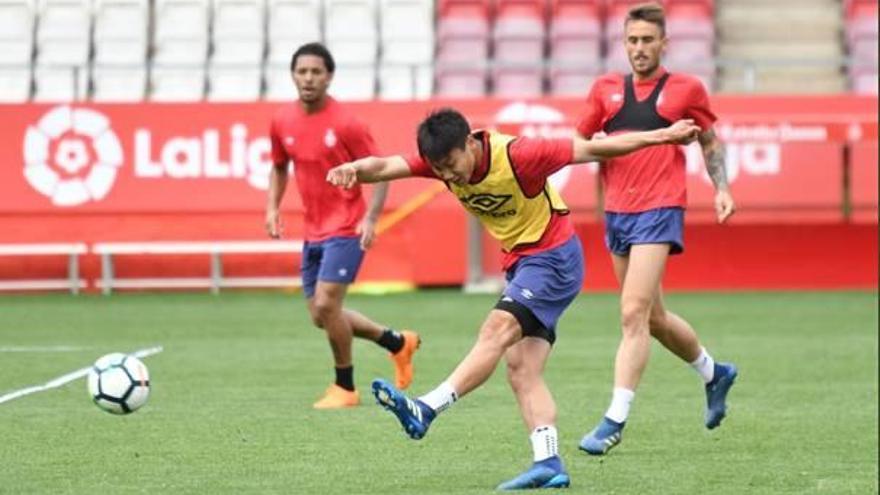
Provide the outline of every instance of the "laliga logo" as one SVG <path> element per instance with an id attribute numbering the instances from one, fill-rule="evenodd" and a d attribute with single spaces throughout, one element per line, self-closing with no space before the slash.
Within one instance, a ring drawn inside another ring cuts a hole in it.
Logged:
<path id="1" fill-rule="evenodd" d="M 60 106 L 52 109 L 44 115 L 35 126 L 29 126 L 24 139 L 24 175 L 28 183 L 38 192 L 50 198 L 54 205 L 66 207 L 103 199 L 111 188 L 123 161 L 123 153 L 117 136 L 110 128 L 107 117 L 93 110 Z"/>

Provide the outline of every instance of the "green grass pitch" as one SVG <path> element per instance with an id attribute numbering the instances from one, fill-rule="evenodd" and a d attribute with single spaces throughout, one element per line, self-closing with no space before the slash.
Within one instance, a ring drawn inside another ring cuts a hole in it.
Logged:
<path id="1" fill-rule="evenodd" d="M 111 296 L 7 296 L 0 298 L 0 395 L 37 384 L 92 363 L 100 354 L 163 345 L 165 352 L 145 359 L 154 383 L 149 403 L 128 417 L 112 416 L 91 405 L 82 378 L 63 387 L 0 404 L 0 494 L 191 494 L 485 494 L 529 465 L 532 452 L 501 367 L 486 385 L 441 415 L 424 441 L 408 440 L 392 416 L 373 404 L 368 385 L 373 376 L 391 376 L 391 365 L 381 348 L 360 340 L 355 347 L 355 379 L 362 396 L 362 407 L 341 411 L 317 412 L 310 406 L 332 379 L 330 352 L 322 333 L 313 329 L 299 294 L 245 292 L 221 294 L 124 294 Z M 589 458 L 576 449 L 578 440 L 601 417 L 610 395 L 613 358 L 619 336 L 615 295 L 585 294 L 578 298 L 560 324 L 560 336 L 545 375 L 558 403 L 561 451 L 573 480 L 570 493 L 633 494 L 878 493 L 878 312 L 877 293 L 692 293 L 668 295 L 669 307 L 690 319 L 715 358 L 735 361 L 742 371 L 731 393 L 729 415 L 722 427 L 709 433 L 702 425 L 704 395 L 697 375 L 656 344 L 621 445 L 605 458 Z M 424 393 L 445 377 L 469 348 L 494 296 L 465 296 L 456 291 L 427 291 L 392 296 L 350 296 L 348 306 L 394 326 L 416 328 L 424 336 L 411 393 Z M 39 351 L 48 346 L 69 346 L 66 352 Z"/>

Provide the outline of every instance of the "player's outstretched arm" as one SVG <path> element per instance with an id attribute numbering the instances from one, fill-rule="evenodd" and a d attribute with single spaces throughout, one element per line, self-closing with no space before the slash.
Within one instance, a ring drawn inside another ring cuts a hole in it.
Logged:
<path id="1" fill-rule="evenodd" d="M 370 183 L 388 181 L 412 176 L 412 172 L 403 156 L 395 155 L 386 157 L 367 157 L 340 165 L 327 172 L 326 180 L 332 184 L 347 189 L 359 183 Z"/>
<path id="2" fill-rule="evenodd" d="M 651 145 L 668 144 L 687 144 L 697 138 L 700 128 L 690 119 L 682 119 L 668 127 L 650 131 L 626 133 L 595 140 L 586 140 L 579 138 L 573 139 L 573 163 L 581 163 L 606 159 L 626 154 Z"/>

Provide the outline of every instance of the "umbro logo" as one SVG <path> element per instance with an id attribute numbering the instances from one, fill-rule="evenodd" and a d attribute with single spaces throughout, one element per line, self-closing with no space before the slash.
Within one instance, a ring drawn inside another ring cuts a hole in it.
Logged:
<path id="1" fill-rule="evenodd" d="M 480 194 L 475 194 L 465 197 L 459 197 L 460 201 L 470 208 L 478 212 L 489 213 L 494 212 L 510 200 L 512 196 L 510 195 L 496 195 L 485 193 Z"/>

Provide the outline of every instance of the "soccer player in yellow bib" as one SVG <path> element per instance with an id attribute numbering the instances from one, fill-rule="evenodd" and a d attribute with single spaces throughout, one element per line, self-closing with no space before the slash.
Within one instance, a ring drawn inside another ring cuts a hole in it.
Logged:
<path id="1" fill-rule="evenodd" d="M 686 143 L 694 139 L 698 130 L 691 120 L 680 121 L 666 128 L 594 141 L 579 139 L 538 139 L 510 136 L 487 131 L 472 132 L 466 118 L 454 109 L 441 109 L 430 114 L 418 127 L 418 153 L 411 156 L 367 157 L 331 169 L 326 178 L 331 184 L 347 188 L 363 183 L 386 181 L 415 176 L 439 179 L 503 246 L 503 265 L 509 285 L 480 328 L 476 343 L 447 379 L 425 395 L 412 400 L 386 380 L 373 380 L 372 389 L 378 403 L 394 414 L 412 439 L 422 438 L 437 415 L 488 380 L 502 357 L 507 361 L 507 376 L 529 433 L 534 455 L 532 466 L 520 475 L 500 485 L 498 489 L 569 487 L 570 480 L 558 453 L 555 402 L 542 377 L 544 366 L 555 341 L 557 320 L 581 290 L 584 272 L 582 249 L 564 202 L 547 177 L 568 164 L 588 162 L 618 156 L 653 144 Z"/>

